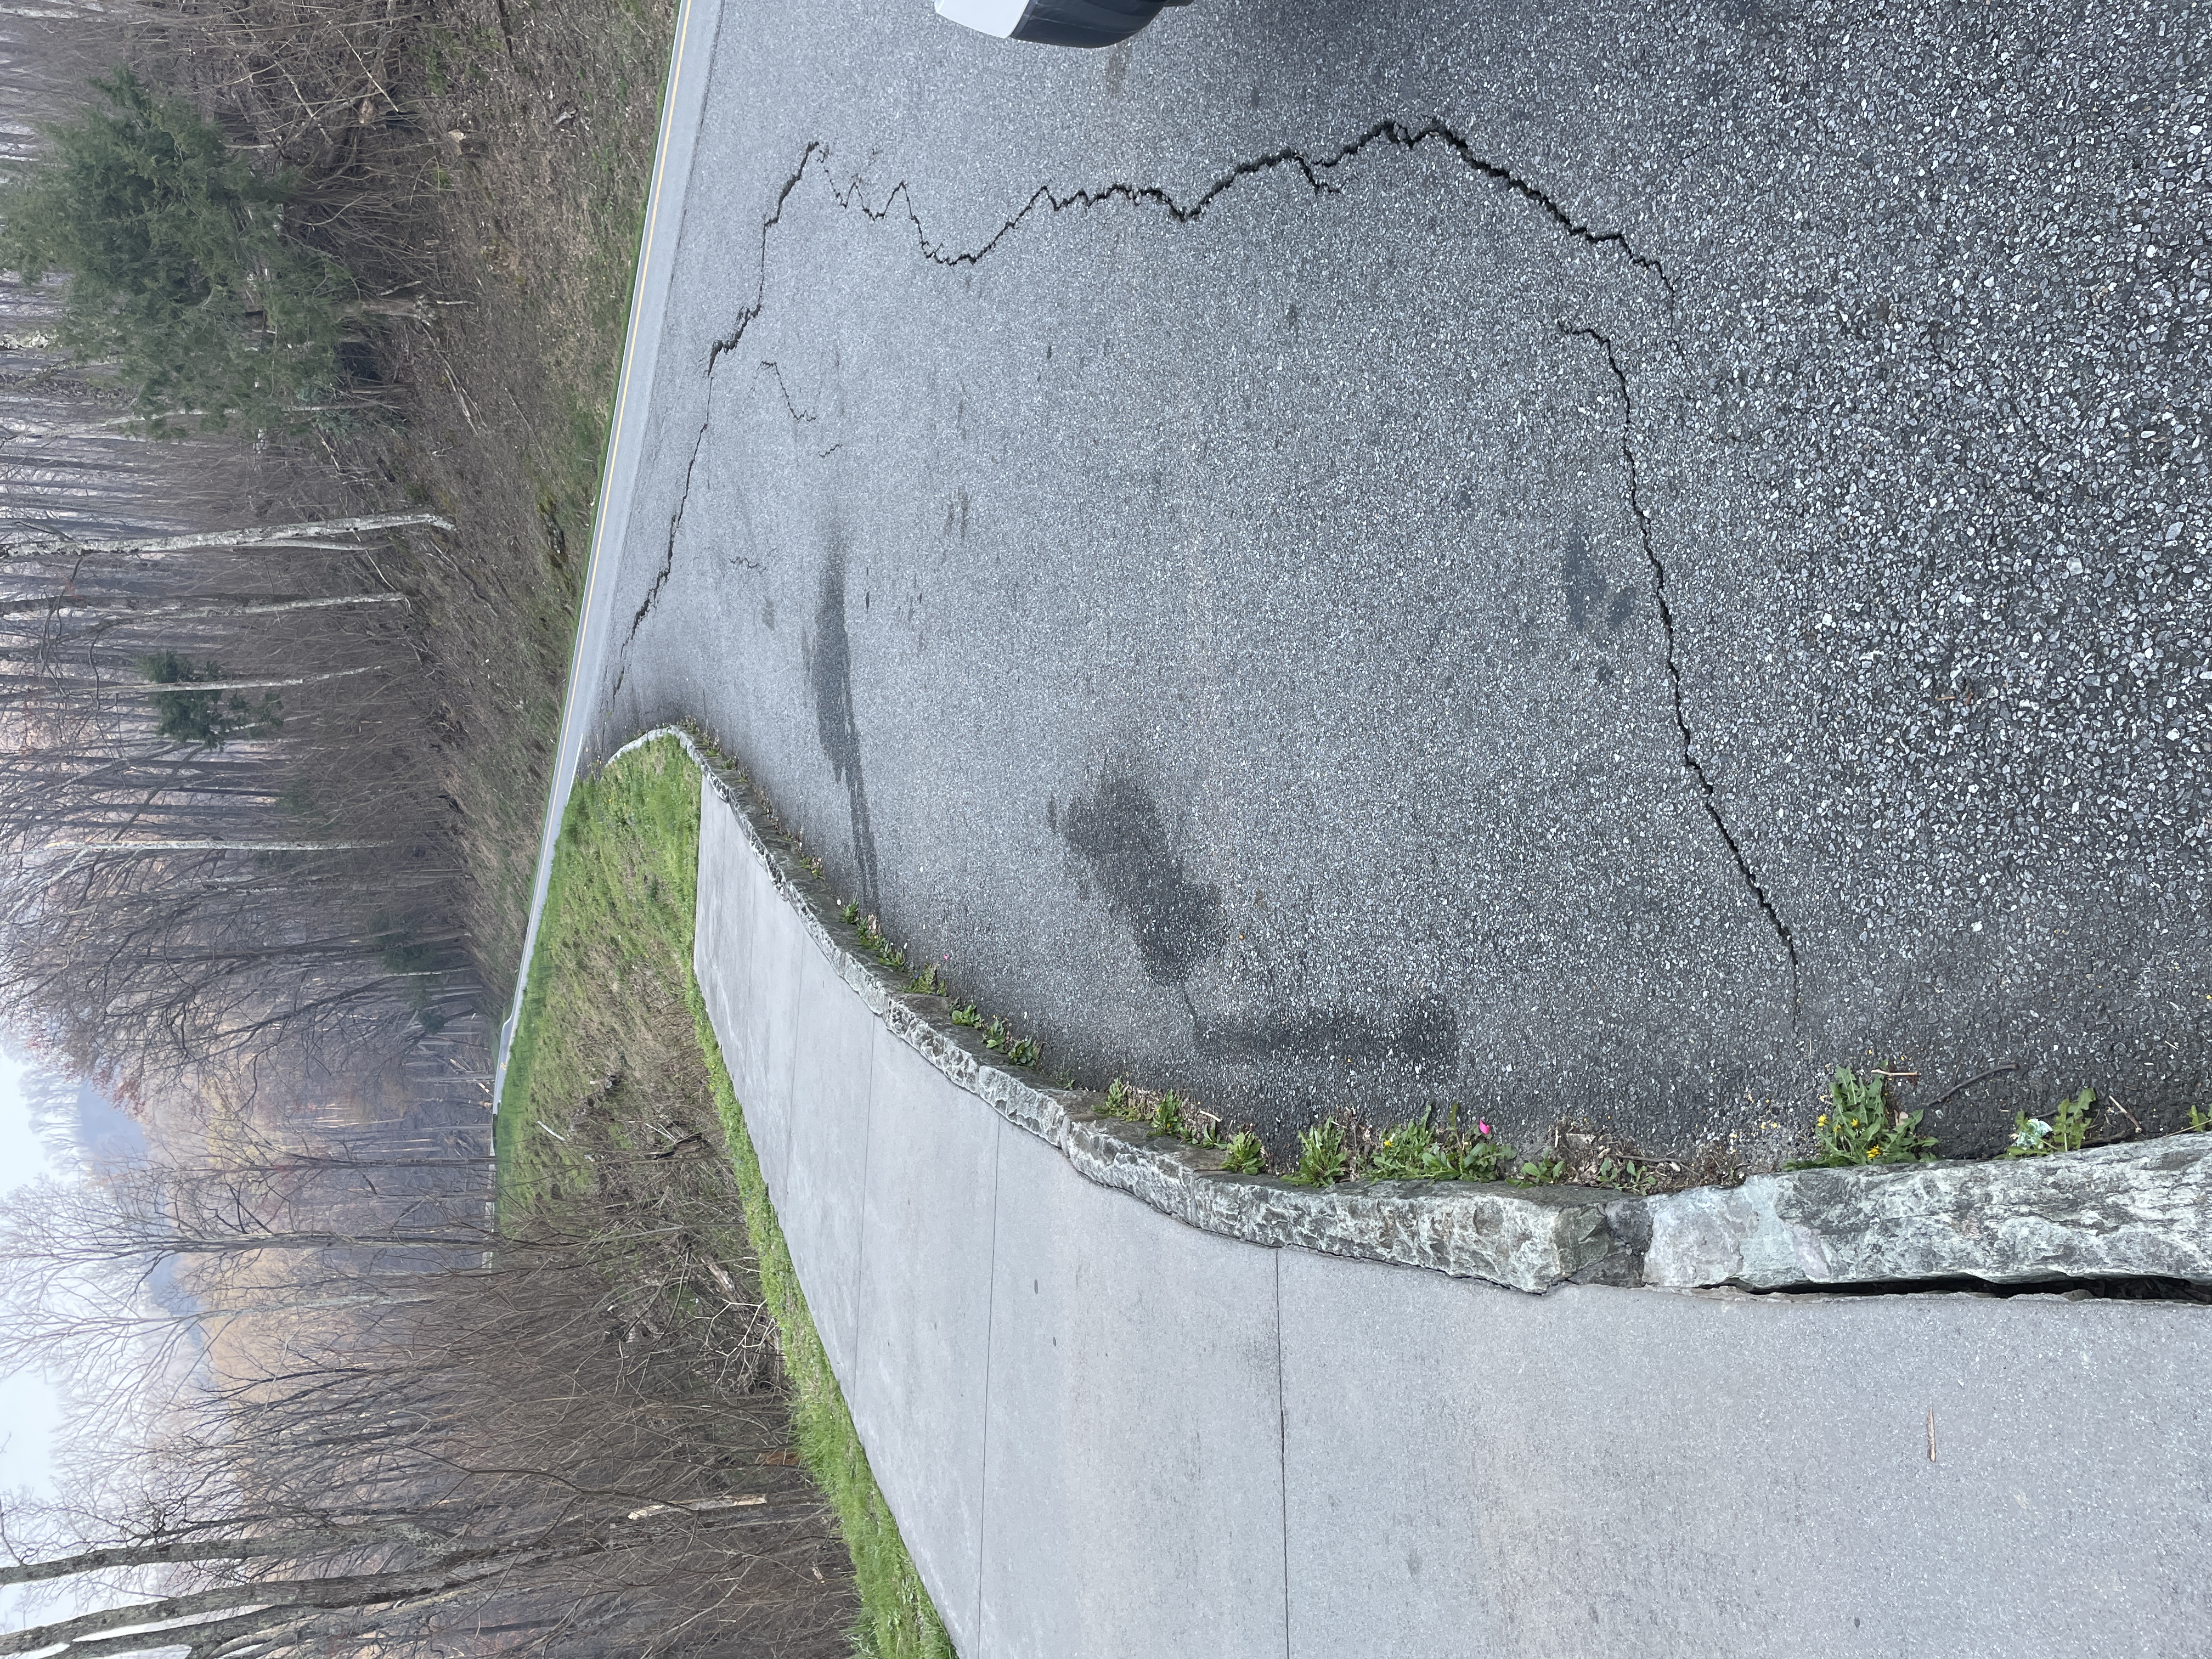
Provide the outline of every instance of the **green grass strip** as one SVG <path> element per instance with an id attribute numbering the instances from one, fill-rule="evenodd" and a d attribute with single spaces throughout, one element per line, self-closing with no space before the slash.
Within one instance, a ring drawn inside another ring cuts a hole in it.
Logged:
<path id="1" fill-rule="evenodd" d="M 762 1291 L 779 1328 L 797 1452 L 833 1507 L 850 1555 L 861 1610 L 852 1639 L 864 1659 L 955 1659 L 955 1651 L 880 1492 L 813 1322 L 692 969 L 701 778 L 672 738 L 634 750 L 574 788 L 566 811 L 509 1064 L 495 1139 L 502 1205 L 559 1182 L 568 1161 L 558 1140 L 529 1133 L 542 1108 L 577 1101 L 617 1055 L 634 1066 L 680 1038 L 680 1008 L 689 1007 L 695 1041 L 726 1136 Z"/>
<path id="2" fill-rule="evenodd" d="M 793 1390 L 793 1416 L 799 1454 L 833 1504 L 853 1562 L 863 1611 L 854 1637 L 857 1652 L 877 1659 L 953 1659 L 954 1649 L 917 1572 L 872 1474 L 807 1307 L 735 1095 L 695 981 L 690 998 L 744 1201 L 746 1227 L 757 1256 L 759 1281 L 781 1334 L 783 1362 Z"/>

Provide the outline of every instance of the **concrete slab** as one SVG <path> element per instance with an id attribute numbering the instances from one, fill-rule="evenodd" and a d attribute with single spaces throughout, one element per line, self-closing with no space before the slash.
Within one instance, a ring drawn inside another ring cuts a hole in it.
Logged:
<path id="1" fill-rule="evenodd" d="M 2212 1539 L 2212 1448 L 2203 1402 L 2171 1387 L 2212 1362 L 2212 1323 L 2195 1307 L 1960 1296 L 1876 1298 L 1683 1297 L 1575 1286 L 1538 1299 L 1428 1275 L 1285 1251 L 1282 1268 L 1291 1650 L 1294 1656 L 1558 1655 L 2159 1654 L 2212 1613 L 2212 1589 L 2201 1568 Z"/>
<path id="2" fill-rule="evenodd" d="M 995 1188 L 1000 1142 L 1018 1132 L 945 1086 L 944 1078 L 912 1050 L 879 1027 L 877 1030 L 859 1314 L 858 1366 L 850 1404 L 878 1480 L 901 1526 L 921 1576 L 961 1652 L 976 1651 Z"/>
<path id="3" fill-rule="evenodd" d="M 747 1105 L 749 1121 L 756 1125 L 753 1140 L 772 1194 L 781 1196 L 787 1179 L 793 1124 L 792 1082 L 800 1048 L 800 970 L 802 963 L 815 953 L 814 946 L 763 866 L 754 861 L 744 877 L 752 884 L 757 923 L 745 953 L 745 973 L 755 1026 L 752 1048 L 757 1074 L 751 1086 L 760 1106 Z"/>
<path id="4" fill-rule="evenodd" d="M 796 1026 L 799 952 L 810 947 L 797 921 L 757 858 L 732 808 L 709 786 L 702 792 L 694 970 L 770 1194 L 783 1192 L 790 1135 L 790 1079 L 798 1049 Z"/>
<path id="5" fill-rule="evenodd" d="M 733 810 L 709 787 L 702 787 L 693 968 L 711 1019 L 720 1036 L 722 1058 L 741 1103 L 760 1091 L 762 1023 L 740 1017 L 754 982 L 749 972 L 758 920 L 757 866 Z"/>
<path id="6" fill-rule="evenodd" d="M 1282 1523 L 1276 1345 L 1275 1255 L 1195 1231 L 1078 1176 L 1052 1147 L 1012 1132 L 1002 1141 L 999 1171 L 980 1648 L 967 1657 L 1234 1659 L 1284 1654 Z"/>
<path id="7" fill-rule="evenodd" d="M 849 1399 L 854 1391 L 864 1194 L 866 1190 L 877 1020 L 809 940 L 798 951 L 797 1055 L 788 1095 L 789 1157 L 774 1197 L 816 1326 L 841 1386 Z"/>

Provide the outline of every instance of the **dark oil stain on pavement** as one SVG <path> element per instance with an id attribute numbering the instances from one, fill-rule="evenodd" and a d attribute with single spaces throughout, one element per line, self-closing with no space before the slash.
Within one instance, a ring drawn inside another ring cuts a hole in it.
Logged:
<path id="1" fill-rule="evenodd" d="M 1627 623 L 1635 597 L 1627 586 L 1610 592 L 1605 577 L 1591 556 L 1585 534 L 1579 526 L 1570 532 L 1562 562 L 1562 577 L 1570 625 L 1577 634 L 1586 631 L 1591 621 L 1602 612 L 1606 626 L 1617 631 Z"/>
<path id="2" fill-rule="evenodd" d="M 805 665 L 815 704 L 820 743 L 837 781 L 844 787 L 848 796 L 853 852 L 864 902 L 872 914 L 879 908 L 877 854 L 866 798 L 851 683 L 851 653 L 846 619 L 846 560 L 841 534 L 833 528 L 829 538 L 830 556 L 823 572 L 813 636 L 805 651 Z"/>
<path id="3" fill-rule="evenodd" d="M 1402 1060 L 1419 1069 L 1455 1069 L 1460 1054 L 1456 1011 L 1444 997 L 1430 993 L 1408 1000 L 1393 1018 L 1363 1006 L 1322 1007 L 1244 1020 L 1200 1021 L 1200 1041 L 1225 1058 L 1254 1060 L 1292 1057 L 1305 1061 L 1343 1060 L 1355 1062 Z"/>
<path id="4" fill-rule="evenodd" d="M 1171 852 L 1161 813 L 1149 790 L 1124 767 L 1109 762 L 1091 796 L 1072 800 L 1057 819 L 1066 845 L 1087 862 L 1112 911 L 1130 927 L 1149 977 L 1162 984 L 1182 984 L 1227 938 L 1218 886 L 1192 881 L 1182 861 Z"/>

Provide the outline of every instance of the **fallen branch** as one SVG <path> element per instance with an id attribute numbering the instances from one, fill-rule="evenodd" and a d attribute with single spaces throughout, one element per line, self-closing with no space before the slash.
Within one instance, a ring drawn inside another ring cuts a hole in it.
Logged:
<path id="1" fill-rule="evenodd" d="M 27 537 L 0 543 L 0 559 L 34 558 L 56 554 L 115 553 L 154 559 L 172 553 L 216 549 L 329 547 L 313 538 L 337 536 L 359 536 L 398 528 L 427 527 L 452 532 L 454 524 L 439 514 L 420 512 L 357 516 L 334 520 L 161 537 L 131 537 L 79 539 L 56 533 Z"/>

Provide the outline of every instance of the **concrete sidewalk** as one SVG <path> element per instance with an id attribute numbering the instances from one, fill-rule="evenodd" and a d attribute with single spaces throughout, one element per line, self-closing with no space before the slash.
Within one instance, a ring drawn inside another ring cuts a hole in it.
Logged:
<path id="1" fill-rule="evenodd" d="M 2212 1449 L 2203 1395 L 2212 1328 L 2203 1307 L 2033 1297 L 1764 1297 L 1567 1287 L 1535 1297 L 1430 1273 L 1237 1243 L 1196 1231 L 1090 1181 L 919 1052 L 868 1007 L 799 915 L 736 810 L 703 790 L 696 969 L 806 1293 L 884 1492 L 964 1659 L 1275 1655 L 2173 1655 L 2201 1651 L 2212 1602 Z"/>

